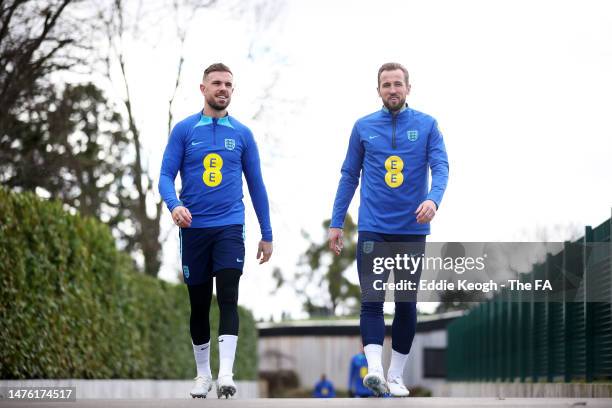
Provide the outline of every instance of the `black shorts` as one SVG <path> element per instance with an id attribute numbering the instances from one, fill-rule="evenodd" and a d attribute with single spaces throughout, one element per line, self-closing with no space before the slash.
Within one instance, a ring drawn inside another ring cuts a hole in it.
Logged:
<path id="1" fill-rule="evenodd" d="M 214 276 L 219 270 L 232 269 L 243 270 L 245 252 L 244 241 L 244 225 L 230 225 L 221 227 L 201 228 L 181 228 L 179 234 L 180 242 L 182 267 L 184 282 L 189 285 L 195 285 L 205 283 Z"/>

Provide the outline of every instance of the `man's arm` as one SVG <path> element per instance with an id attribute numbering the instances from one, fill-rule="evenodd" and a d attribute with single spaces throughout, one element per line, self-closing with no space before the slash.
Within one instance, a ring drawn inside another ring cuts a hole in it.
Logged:
<path id="1" fill-rule="evenodd" d="M 182 126 L 177 125 L 173 129 L 171 133 L 163 156 L 158 187 L 161 196 L 171 213 L 177 206 L 182 206 L 182 202 L 177 197 L 174 182 L 177 174 L 182 164 L 184 152 L 184 138 Z"/>
<path id="2" fill-rule="evenodd" d="M 192 219 L 192 217 L 188 209 L 184 207 L 182 203 L 177 197 L 174 182 L 177 174 L 182 164 L 184 153 L 184 130 L 182 126 L 178 125 L 173 128 L 163 156 L 158 187 L 161 196 L 171 213 L 174 223 L 181 227 L 190 227 Z"/>
<path id="3" fill-rule="evenodd" d="M 332 382 L 330 380 L 329 383 L 329 390 L 328 397 L 331 398 L 332 398 L 336 396 L 335 388 Z"/>
<path id="4" fill-rule="evenodd" d="M 429 223 L 435 215 L 443 197 L 448 181 L 449 168 L 447 155 L 442 135 L 439 130 L 436 122 L 434 119 L 429 136 L 427 148 L 427 158 L 429 166 L 431 170 L 432 178 L 431 188 L 426 199 L 420 204 L 415 212 L 416 216 L 417 222 L 422 224 Z"/>
<path id="5" fill-rule="evenodd" d="M 313 392 L 313 396 L 316 398 L 320 398 L 322 395 L 321 390 L 322 386 L 321 381 L 318 381 L 315 385 Z"/>
<path id="6" fill-rule="evenodd" d="M 355 382 L 355 378 L 358 374 L 358 369 L 355 363 L 353 358 L 351 361 L 349 376 L 348 390 L 350 391 L 354 391 L 353 388 Z"/>
<path id="7" fill-rule="evenodd" d="M 427 156 L 428 162 L 431 170 L 432 180 L 430 192 L 427 196 L 427 200 L 432 200 L 436 205 L 436 209 L 439 208 L 441 202 L 448 182 L 449 170 L 448 158 L 442 135 L 438 128 L 437 121 L 434 121 L 428 142 Z"/>
<path id="8" fill-rule="evenodd" d="M 345 216 L 358 184 L 363 162 L 364 150 L 360 140 L 360 136 L 357 127 L 355 123 L 350 137 L 349 144 L 344 162 L 341 171 L 341 176 L 334 203 L 329 233 L 329 248 L 338 255 L 343 247 L 342 237 L 342 232 Z"/>
<path id="9" fill-rule="evenodd" d="M 252 134 L 248 131 L 245 137 L 246 146 L 242 158 L 242 166 L 249 192 L 260 226 L 262 238 L 258 248 L 257 259 L 260 259 L 260 264 L 268 261 L 272 253 L 272 231 L 270 219 L 268 198 L 262 175 L 259 155 L 257 145 Z"/>
<path id="10" fill-rule="evenodd" d="M 350 138 L 349 144 L 344 162 L 341 171 L 341 175 L 334 203 L 330 228 L 343 228 L 345 216 L 356 189 L 359 183 L 359 179 L 362 167 L 364 151 L 357 128 L 357 124 L 354 125 Z"/>

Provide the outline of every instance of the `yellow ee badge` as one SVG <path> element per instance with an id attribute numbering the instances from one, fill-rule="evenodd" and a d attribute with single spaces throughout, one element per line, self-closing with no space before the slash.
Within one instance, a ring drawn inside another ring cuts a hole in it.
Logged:
<path id="1" fill-rule="evenodd" d="M 364 379 L 368 372 L 368 367 L 366 366 L 360 368 L 360 378 Z"/>
<path id="2" fill-rule="evenodd" d="M 392 188 L 397 188 L 403 184 L 404 178 L 402 172 L 404 165 L 402 159 L 398 156 L 393 155 L 387 158 L 385 162 L 385 169 L 388 171 L 385 175 L 385 181 L 388 186 Z"/>
<path id="3" fill-rule="evenodd" d="M 215 153 L 210 153 L 203 158 L 203 163 L 205 170 L 203 174 L 203 181 L 207 186 L 211 187 L 215 187 L 219 185 L 222 180 L 222 176 L 221 169 L 223 165 L 223 161 L 220 155 Z"/>

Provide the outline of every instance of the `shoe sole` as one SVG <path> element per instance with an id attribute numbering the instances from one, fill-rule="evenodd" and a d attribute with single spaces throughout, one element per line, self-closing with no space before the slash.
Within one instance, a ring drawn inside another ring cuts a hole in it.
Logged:
<path id="1" fill-rule="evenodd" d="M 377 396 L 383 396 L 389 392 L 387 385 L 377 377 L 373 376 L 367 377 L 364 380 L 364 385 L 369 389 Z"/>
<path id="2" fill-rule="evenodd" d="M 208 390 L 206 394 L 196 394 L 190 393 L 190 394 L 194 399 L 197 398 L 206 398 L 207 394 L 211 391 L 212 387 L 212 385 Z"/>
<path id="3" fill-rule="evenodd" d="M 226 398 L 227 399 L 233 396 L 236 392 L 236 388 L 233 386 L 220 386 L 217 390 L 217 395 L 219 400 L 222 396 L 225 396 Z"/>
<path id="4" fill-rule="evenodd" d="M 400 394 L 395 394 L 392 390 L 392 388 L 390 384 L 397 385 L 397 383 L 393 382 L 389 383 L 388 381 L 387 385 L 389 389 L 389 393 L 391 397 L 396 398 L 405 398 L 410 396 L 410 392 L 405 386 L 401 387 L 398 386 L 397 388 L 400 388 Z M 405 391 L 401 391 L 401 388 L 405 389 L 403 390 Z"/>

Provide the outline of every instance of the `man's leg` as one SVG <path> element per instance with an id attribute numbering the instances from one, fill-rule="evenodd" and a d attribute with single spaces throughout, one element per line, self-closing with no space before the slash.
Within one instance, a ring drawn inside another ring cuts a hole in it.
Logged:
<path id="1" fill-rule="evenodd" d="M 212 295 L 212 277 L 206 283 L 195 285 L 187 285 L 188 289 L 191 308 L 190 321 L 190 329 L 194 354 L 197 370 L 197 374 L 195 378 L 195 384 L 190 393 L 193 398 L 206 398 L 206 396 L 211 389 L 213 383 L 210 365 L 210 331 L 209 314 Z"/>
<path id="2" fill-rule="evenodd" d="M 404 397 L 410 395 L 403 382 L 403 373 L 415 335 L 417 322 L 416 292 L 402 293 L 395 292 L 395 312 L 392 327 L 392 350 L 391 361 L 387 376 L 390 389 L 392 395 Z M 420 257 L 425 252 L 425 235 L 404 235 L 390 238 L 395 241 L 404 243 L 406 244 L 402 246 L 411 257 Z M 400 278 L 404 278 L 418 284 L 421 275 L 422 267 L 422 262 L 416 271 L 405 271 Z"/>
<path id="3" fill-rule="evenodd" d="M 382 360 L 382 349 L 385 332 L 385 327 L 383 311 L 383 302 L 370 302 L 362 301 L 361 305 L 360 322 L 360 327 L 362 342 L 364 346 L 364 350 L 368 364 L 368 372 L 376 372 L 383 373 Z"/>
<path id="4" fill-rule="evenodd" d="M 402 376 L 409 352 L 415 335 L 416 329 L 417 317 L 416 302 L 395 302 L 395 313 L 392 325 L 392 356 L 387 378 L 390 381 Z"/>
<path id="5" fill-rule="evenodd" d="M 384 376 L 382 361 L 382 350 L 385 332 L 385 327 L 383 311 L 384 297 L 384 292 L 376 292 L 373 288 L 373 281 L 377 279 L 372 270 L 372 257 L 376 252 L 375 244 L 383 240 L 379 234 L 368 232 L 359 232 L 356 255 L 361 294 L 360 328 L 363 346 L 368 365 L 368 374 L 364 377 L 363 384 L 377 395 L 383 395 L 388 391 Z"/>
<path id="6" fill-rule="evenodd" d="M 217 298 L 220 313 L 219 336 L 219 344 L 220 360 L 219 377 L 226 375 L 233 375 L 233 366 L 235 355 L 239 325 L 239 319 L 237 307 L 240 277 L 242 273 L 240 270 L 232 269 L 218 271 L 216 276 Z"/>
<path id="7" fill-rule="evenodd" d="M 180 230 L 181 257 L 184 280 L 187 285 L 191 309 L 190 318 L 190 330 L 197 370 L 194 386 L 190 393 L 193 398 L 205 398 L 212 387 L 212 377 L 210 367 L 210 331 L 209 314 L 213 288 L 212 269 L 209 240 L 210 230 L 203 228 L 189 228 Z"/>
<path id="8" fill-rule="evenodd" d="M 190 329 L 197 369 L 197 377 L 212 377 L 210 366 L 210 329 L 209 314 L 213 288 L 213 282 L 211 277 L 209 281 L 203 284 L 188 286 L 189 296 L 191 308 L 190 323 Z"/>
<path id="9" fill-rule="evenodd" d="M 233 365 L 236 351 L 238 330 L 239 326 L 237 304 L 238 299 L 239 281 L 244 263 L 245 254 L 243 229 L 243 225 L 233 225 L 221 228 L 216 238 L 213 251 L 214 267 L 214 273 L 216 278 L 217 298 L 220 312 L 219 335 L 219 347 L 220 367 L 217 379 L 217 393 L 218 397 L 224 396 L 228 398 L 236 393 L 236 386 L 233 380 Z"/>

